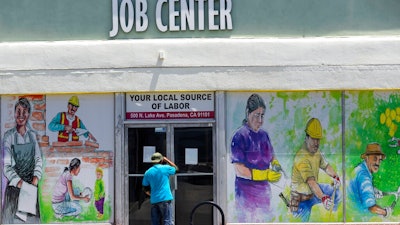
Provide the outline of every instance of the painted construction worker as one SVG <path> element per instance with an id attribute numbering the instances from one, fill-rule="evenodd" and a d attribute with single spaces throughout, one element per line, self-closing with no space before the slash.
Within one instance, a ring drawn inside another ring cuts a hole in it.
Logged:
<path id="1" fill-rule="evenodd" d="M 306 222 L 309 221 L 312 207 L 317 204 L 322 203 L 325 209 L 329 211 L 333 206 L 333 210 L 336 211 L 339 203 L 341 202 L 341 193 L 339 190 L 341 183 L 339 176 L 329 164 L 322 153 L 319 148 L 320 140 L 322 137 L 322 127 L 320 121 L 316 118 L 311 118 L 308 122 L 305 130 L 306 136 L 302 146 L 295 155 L 292 173 L 291 194 L 290 209 L 295 217 L 300 217 L 302 222 Z M 318 177 L 320 168 L 328 175 L 333 178 L 333 185 L 318 183 Z M 333 193 L 335 194 L 333 198 Z"/>
<path id="2" fill-rule="evenodd" d="M 79 141 L 79 135 L 82 135 L 90 140 L 96 142 L 96 138 L 92 134 L 92 133 L 87 130 L 84 124 L 80 118 L 76 114 L 79 107 L 79 98 L 76 96 L 71 96 L 68 102 L 67 108 L 67 112 L 59 112 L 52 120 L 49 124 L 48 127 L 50 131 L 58 132 L 58 142 Z M 78 132 L 79 130 L 84 132 Z"/>
<path id="3" fill-rule="evenodd" d="M 392 207 L 386 207 L 384 208 L 378 205 L 376 199 L 383 198 L 383 193 L 378 189 L 374 187 L 373 183 L 372 174 L 377 173 L 380 167 L 381 163 L 387 156 L 382 152 L 381 146 L 377 143 L 369 143 L 366 148 L 365 152 L 361 156 L 362 162 L 355 167 L 351 174 L 348 188 L 349 204 L 349 209 L 354 210 L 351 214 L 352 217 L 359 216 L 363 218 L 353 218 L 359 221 L 359 219 L 365 219 L 369 222 L 369 217 L 376 215 L 380 215 L 388 218 L 391 214 L 393 209 Z"/>

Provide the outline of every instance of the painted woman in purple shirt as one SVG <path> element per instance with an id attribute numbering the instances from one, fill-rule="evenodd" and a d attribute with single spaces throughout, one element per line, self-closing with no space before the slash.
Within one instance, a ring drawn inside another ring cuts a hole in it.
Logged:
<path id="1" fill-rule="evenodd" d="M 271 211 L 270 206 L 271 191 L 270 182 L 275 182 L 279 181 L 282 174 L 271 169 L 272 166 L 280 167 L 278 160 L 275 158 L 274 151 L 268 133 L 262 128 L 266 106 L 262 98 L 257 94 L 253 94 L 247 99 L 246 112 L 246 116 L 241 127 L 234 133 L 231 143 L 231 159 L 234 166 L 236 175 L 235 184 L 235 193 L 236 209 L 238 222 L 268 222 Z M 261 214 L 262 218 L 259 218 Z"/>

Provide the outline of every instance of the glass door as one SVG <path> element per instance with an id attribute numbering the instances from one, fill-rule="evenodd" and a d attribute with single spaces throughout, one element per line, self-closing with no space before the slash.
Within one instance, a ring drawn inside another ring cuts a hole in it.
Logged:
<path id="1" fill-rule="evenodd" d="M 148 198 L 141 202 L 141 185 L 144 172 L 153 165 L 144 158 L 145 149 L 152 149 L 163 154 L 173 161 L 179 168 L 177 175 L 170 178 L 172 190 L 175 198 L 174 205 L 175 225 L 184 225 L 189 224 L 191 210 L 200 202 L 213 200 L 213 192 L 214 188 L 213 181 L 214 176 L 213 165 L 213 148 L 214 144 L 213 135 L 213 127 L 209 124 L 170 124 L 161 126 L 139 127 L 128 128 L 127 135 L 129 178 L 129 225 L 151 224 L 150 217 L 150 211 L 151 205 Z M 213 224 L 213 210 L 211 206 L 205 205 L 196 209 L 193 219 L 194 224 Z"/>
<path id="2" fill-rule="evenodd" d="M 177 175 L 177 183 L 175 193 L 175 209 L 176 215 L 175 219 L 176 225 L 184 225 L 189 224 L 191 211 L 198 203 L 205 201 L 213 201 L 213 134 L 212 127 L 174 127 L 174 150 L 175 162 L 179 168 L 179 172 Z M 213 206 L 205 205 L 196 210 L 193 219 L 194 224 L 213 224 Z"/>
<path id="3" fill-rule="evenodd" d="M 139 128 L 129 128 L 127 134 L 128 132 L 128 146 L 129 188 L 128 192 L 129 194 L 129 225 L 145 225 L 151 224 L 150 213 L 151 206 L 148 198 L 144 198 L 142 194 L 142 182 L 145 171 L 153 165 L 145 160 L 144 159 L 144 148 L 154 147 L 156 151 L 166 156 L 167 142 L 167 136 L 166 127 L 141 127 Z"/>

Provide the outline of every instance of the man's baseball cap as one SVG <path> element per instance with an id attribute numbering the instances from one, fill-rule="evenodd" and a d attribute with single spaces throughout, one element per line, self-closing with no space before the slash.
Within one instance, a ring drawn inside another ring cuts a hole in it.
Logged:
<path id="1" fill-rule="evenodd" d="M 381 147 L 378 143 L 369 143 L 366 148 L 365 152 L 361 155 L 361 158 L 364 159 L 369 155 L 382 155 L 382 159 L 385 159 L 386 157 L 386 155 L 382 152 Z"/>
<path id="2" fill-rule="evenodd" d="M 151 162 L 154 163 L 160 163 L 163 159 L 163 155 L 161 153 L 157 152 L 153 154 L 151 158 Z"/>

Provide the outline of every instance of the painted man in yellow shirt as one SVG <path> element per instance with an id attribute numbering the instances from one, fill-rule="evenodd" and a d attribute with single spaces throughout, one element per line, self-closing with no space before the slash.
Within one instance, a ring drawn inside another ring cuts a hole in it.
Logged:
<path id="1" fill-rule="evenodd" d="M 291 195 L 291 201 L 290 208 L 294 216 L 301 218 L 302 222 L 306 222 L 309 221 L 312 207 L 316 204 L 322 203 L 325 209 L 329 211 L 333 208 L 335 211 L 341 200 L 341 195 L 339 188 L 341 183 L 338 175 L 326 160 L 323 154 L 319 149 L 320 140 L 322 137 L 322 127 L 320 122 L 317 118 L 313 118 L 308 121 L 305 132 L 306 132 L 305 140 L 300 150 L 296 153 L 292 172 Z M 321 169 L 328 175 L 333 178 L 333 185 L 318 183 L 318 176 Z M 335 197 L 332 196 L 335 191 Z"/>

